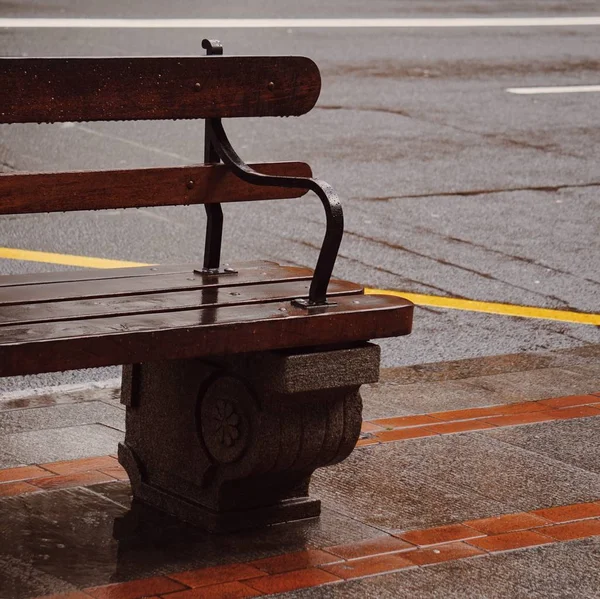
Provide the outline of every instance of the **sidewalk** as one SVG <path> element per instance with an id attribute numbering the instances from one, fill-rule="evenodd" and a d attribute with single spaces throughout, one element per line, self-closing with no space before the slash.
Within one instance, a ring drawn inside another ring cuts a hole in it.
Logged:
<path id="1" fill-rule="evenodd" d="M 233 535 L 210 536 L 170 522 L 131 535 L 128 526 L 137 515 L 129 513 L 129 485 L 114 456 L 125 427 L 117 388 L 82 390 L 0 400 L 0 599 L 21 599 L 57 594 L 66 599 L 133 599 L 162 596 L 172 599 L 211 597 L 252 597 L 285 592 L 285 597 L 461 597 L 600 597 L 600 344 L 577 349 L 466 360 L 383 370 L 381 383 L 363 388 L 365 424 L 357 449 L 344 463 L 316 472 L 311 493 L 323 500 L 322 518 Z"/>

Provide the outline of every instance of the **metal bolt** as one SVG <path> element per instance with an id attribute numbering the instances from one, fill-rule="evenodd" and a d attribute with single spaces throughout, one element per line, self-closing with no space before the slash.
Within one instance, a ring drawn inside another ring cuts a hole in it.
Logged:
<path id="1" fill-rule="evenodd" d="M 200 91 L 202 87 L 201 83 L 197 82 L 194 85 L 194 89 L 196 92 Z"/>
<path id="2" fill-rule="evenodd" d="M 272 81 L 268 83 L 268 86 L 267 86 L 270 91 L 273 91 L 275 87 L 274 81 L 273 83 Z"/>
<path id="3" fill-rule="evenodd" d="M 238 292 L 231 292 L 230 295 L 233 296 L 237 296 L 242 295 Z"/>
<path id="4" fill-rule="evenodd" d="M 194 182 L 193 180 L 189 180 L 186 185 L 186 186 L 188 189 L 192 189 L 194 186 Z"/>

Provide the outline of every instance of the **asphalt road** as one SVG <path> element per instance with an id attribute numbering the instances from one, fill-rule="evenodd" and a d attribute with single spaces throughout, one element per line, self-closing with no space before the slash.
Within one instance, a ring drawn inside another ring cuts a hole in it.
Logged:
<path id="1" fill-rule="evenodd" d="M 68 55 L 200 55 L 203 36 L 221 39 L 227 54 L 304 54 L 314 59 L 323 71 L 323 91 L 316 109 L 300 119 L 259 119 L 226 123 L 238 151 L 246 160 L 306 160 L 317 175 L 337 187 L 344 201 L 347 230 L 335 274 L 373 287 L 567 310 L 600 311 L 600 93 L 515 95 L 505 88 L 600 84 L 600 26 L 544 27 L 381 29 L 118 29 L 0 29 L 0 54 L 7 56 Z M 446 17 L 598 15 L 598 1 L 385 1 L 324 3 L 315 1 L 212 2 L 147 0 L 139 2 L 45 0 L 41 2 L 0 2 L 0 17 L 225 17 Z M 0 246 L 146 262 L 172 262 L 201 260 L 205 211 L 200 206 L 91 213 L 0 217 Z M 193 163 L 202 159 L 202 122 L 167 122 L 0 126 L 0 161 L 3 171 L 123 168 Z M 495 354 L 570 347 L 600 342 L 597 327 L 454 310 L 419 308 L 412 336 L 383 342 L 385 365 L 412 364 Z M 224 252 L 227 261 L 262 259 L 314 265 L 323 230 L 323 214 L 317 200 L 226 205 Z M 2 381 L 2 389 L 110 378 L 118 374 L 115 368 Z M 0 260 L 0 273 L 65 269 L 47 264 Z"/>

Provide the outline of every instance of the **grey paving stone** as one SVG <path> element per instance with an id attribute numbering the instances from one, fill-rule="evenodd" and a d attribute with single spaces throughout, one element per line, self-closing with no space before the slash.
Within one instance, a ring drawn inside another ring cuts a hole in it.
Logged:
<path id="1" fill-rule="evenodd" d="M 61 404 L 49 407 L 42 407 L 0 412 L 0 432 L 5 435 L 22 432 L 89 424 L 103 424 L 124 431 L 125 416 L 122 410 L 103 402 L 97 401 L 68 404 Z"/>
<path id="2" fill-rule="evenodd" d="M 21 560 L 64 584 L 87 586 L 98 580 L 109 582 L 114 575 L 117 556 L 117 544 L 112 535 L 113 520 L 124 512 L 123 508 L 101 496 L 84 488 L 76 488 L 11 497 L 0 500 L 0 518 L 3 528 L 3 537 L 11 541 L 0 546 L 0 560 Z"/>
<path id="3" fill-rule="evenodd" d="M 0 450 L 0 468 L 8 468 L 19 465 L 21 462 L 13 455 L 2 450 Z M 1 437 L 0 440 L 1 443 Z"/>
<path id="4" fill-rule="evenodd" d="M 323 500 L 326 506 L 358 519 L 370 525 L 390 530 L 421 528 L 515 511 L 510 505 L 487 497 L 459 481 L 448 480 L 412 466 L 412 452 L 418 454 L 424 444 L 424 440 L 388 444 L 355 451 L 347 460 L 333 467 L 318 470 L 313 477 L 311 493 Z M 408 448 L 411 458 L 404 458 Z"/>
<path id="5" fill-rule="evenodd" d="M 115 386 L 98 388 L 89 384 L 73 390 L 61 388 L 47 388 L 46 392 L 32 391 L 11 393 L 0 395 L 0 411 L 14 410 L 27 408 L 46 407 L 62 404 L 69 404 L 87 401 L 104 401 L 116 405 L 120 398 L 120 386 Z"/>
<path id="6" fill-rule="evenodd" d="M 400 385 L 380 383 L 376 385 L 366 385 L 360 390 L 363 398 L 363 418 L 368 419 L 389 417 L 408 414 L 416 414 L 484 406 L 502 403 L 506 403 L 503 398 L 496 398 L 494 394 L 486 390 L 468 384 L 468 378 L 458 381 L 423 383 L 418 383 L 410 385 Z"/>
<path id="7" fill-rule="evenodd" d="M 471 378 L 464 381 L 468 385 L 487 391 L 502 401 L 508 403 L 542 399 L 570 395 L 591 393 L 597 391 L 600 387 L 600 378 L 594 374 L 575 372 L 562 368 L 547 368 L 514 373 L 506 373 L 492 376 Z"/>
<path id="8" fill-rule="evenodd" d="M 365 419 L 389 417 L 397 415 L 412 414 L 451 410 L 519 402 L 576 394 L 587 394 L 600 389 L 600 378 L 595 373 L 595 367 L 590 372 L 581 366 L 581 371 L 553 368 L 545 368 L 474 377 L 468 377 L 455 380 L 400 385 L 394 382 L 383 382 L 373 385 L 365 385 L 361 391 L 363 398 Z"/>
<path id="9" fill-rule="evenodd" d="M 506 443 L 524 448 L 530 451 L 542 454 L 578 467 L 600 474 L 600 417 L 587 418 L 543 423 L 486 431 L 485 435 Z"/>
<path id="10" fill-rule="evenodd" d="M 481 578 L 485 577 L 489 571 L 499 579 L 516 581 L 527 590 L 529 596 L 553 599 L 573 598 L 592 599 L 600 597 L 600 537 L 585 539 L 539 547 L 526 550 L 503 553 L 489 558 L 489 563 L 472 564 L 471 568 L 481 569 Z"/>
<path id="11" fill-rule="evenodd" d="M 600 358 L 600 345 L 588 345 L 583 347 L 545 352 L 529 352 L 438 362 L 427 363 L 410 366 L 386 368 L 381 371 L 381 382 L 403 384 L 454 380 L 512 372 L 519 372 L 543 368 L 562 367 L 572 370 L 577 371 L 576 366 L 596 366 Z"/>
<path id="12" fill-rule="evenodd" d="M 377 471 L 383 471 L 386 462 L 401 470 L 416 472 L 419 476 L 447 482 L 461 489 L 467 489 L 510 506 L 510 511 L 528 510 L 557 505 L 596 500 L 600 497 L 600 475 L 582 470 L 550 457 L 500 441 L 486 431 L 482 432 L 432 437 L 406 442 L 393 443 L 364 449 L 371 449 L 370 467 Z"/>
<path id="13" fill-rule="evenodd" d="M 571 366 L 567 366 L 566 369 L 570 371 L 586 375 L 594 378 L 598 380 L 599 386 L 599 392 L 600 390 L 600 364 L 596 363 L 596 364 L 577 365 Z"/>
<path id="14" fill-rule="evenodd" d="M 34 566 L 29 559 L 4 555 L 0 554 L 0 599 L 20 599 L 24 597 L 33 597 L 73 591 L 78 589 L 58 578 L 45 573 Z"/>
<path id="15" fill-rule="evenodd" d="M 124 435 L 115 429 L 99 424 L 76 426 L 32 431 L 1 436 L 0 441 L 4 451 L 14 456 L 19 464 L 40 463 L 111 454 L 116 453 L 118 443 L 123 440 Z"/>

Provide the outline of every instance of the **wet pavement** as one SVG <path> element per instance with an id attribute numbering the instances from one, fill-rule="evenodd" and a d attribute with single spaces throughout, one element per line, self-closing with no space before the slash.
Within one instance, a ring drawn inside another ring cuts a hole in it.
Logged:
<path id="1" fill-rule="evenodd" d="M 82 389 L 0 399 L 0 598 L 25 599 L 55 594 L 74 599 L 90 598 L 135 599 L 147 596 L 193 599 L 201 597 L 248 597 L 286 592 L 285 597 L 559 597 L 600 597 L 600 396 L 599 345 L 576 349 L 482 358 L 383 370 L 380 383 L 364 387 L 365 421 L 363 438 L 348 460 L 315 473 L 310 493 L 324 502 L 321 518 L 235 534 L 210 535 L 131 505 L 129 483 L 114 456 L 125 427 L 116 387 Z"/>

